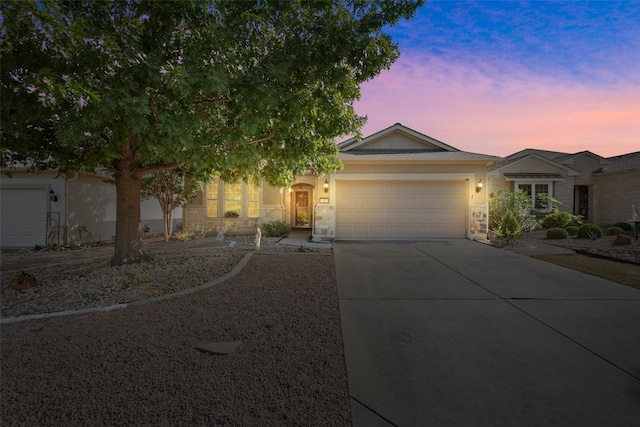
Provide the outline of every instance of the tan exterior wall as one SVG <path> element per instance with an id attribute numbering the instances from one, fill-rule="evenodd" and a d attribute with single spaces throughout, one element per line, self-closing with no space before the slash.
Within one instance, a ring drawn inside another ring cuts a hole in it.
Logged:
<path id="1" fill-rule="evenodd" d="M 424 140 L 417 141 L 409 136 L 398 132 L 387 135 L 383 138 L 376 141 L 373 141 L 360 148 L 366 149 L 421 149 L 430 148 Z M 430 146 L 433 148 L 440 148 L 435 146 Z"/>
<path id="2" fill-rule="evenodd" d="M 640 215 L 640 171 L 635 170 L 626 173 L 594 175 L 594 184 L 591 191 L 592 205 L 592 214 L 591 221 L 602 225 L 611 225 L 617 222 L 631 219 L 632 213 L 632 205 L 634 205 L 637 214 Z"/>

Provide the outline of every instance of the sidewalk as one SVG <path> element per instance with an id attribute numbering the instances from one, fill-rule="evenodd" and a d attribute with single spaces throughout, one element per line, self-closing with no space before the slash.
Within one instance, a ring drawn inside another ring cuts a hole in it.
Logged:
<path id="1" fill-rule="evenodd" d="M 311 235 L 311 230 L 301 229 L 296 230 L 292 230 L 289 235 L 281 239 L 277 244 L 280 245 L 299 246 L 297 247 L 303 246 L 308 248 L 312 248 L 331 249 L 333 245 L 331 240 L 324 240 L 321 242 L 312 242 L 309 240 Z"/>

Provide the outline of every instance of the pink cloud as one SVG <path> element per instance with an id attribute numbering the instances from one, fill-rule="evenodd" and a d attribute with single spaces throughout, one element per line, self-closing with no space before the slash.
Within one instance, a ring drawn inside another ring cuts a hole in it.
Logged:
<path id="1" fill-rule="evenodd" d="M 588 150 L 606 157 L 640 150 L 640 86 L 631 84 L 612 87 L 600 87 L 561 77 L 542 76 L 509 63 L 484 63 L 480 61 L 462 61 L 458 58 L 449 60 L 434 57 L 423 62 L 404 54 L 390 69 L 362 86 L 362 99 L 355 106 L 356 112 L 369 118 L 362 132 L 366 136 L 398 122 L 462 150 L 504 156 L 526 148 L 535 148 L 569 152 Z"/>

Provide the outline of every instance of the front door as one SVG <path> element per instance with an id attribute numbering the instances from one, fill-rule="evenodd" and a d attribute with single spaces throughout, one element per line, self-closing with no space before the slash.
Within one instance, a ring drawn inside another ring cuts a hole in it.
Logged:
<path id="1" fill-rule="evenodd" d="M 576 186 L 575 189 L 577 193 L 578 214 L 583 216 L 586 221 L 588 219 L 589 207 L 589 199 L 588 186 Z"/>
<path id="2" fill-rule="evenodd" d="M 311 224 L 310 195 L 310 190 L 297 190 L 294 192 L 295 208 L 295 217 L 294 226 L 300 228 L 310 228 Z"/>

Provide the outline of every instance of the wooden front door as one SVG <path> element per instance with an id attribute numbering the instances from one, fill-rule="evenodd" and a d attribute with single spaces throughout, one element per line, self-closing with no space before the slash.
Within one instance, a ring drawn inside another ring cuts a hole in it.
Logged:
<path id="1" fill-rule="evenodd" d="M 295 207 L 294 216 L 294 226 L 300 228 L 311 228 L 310 190 L 295 190 L 294 195 Z"/>

